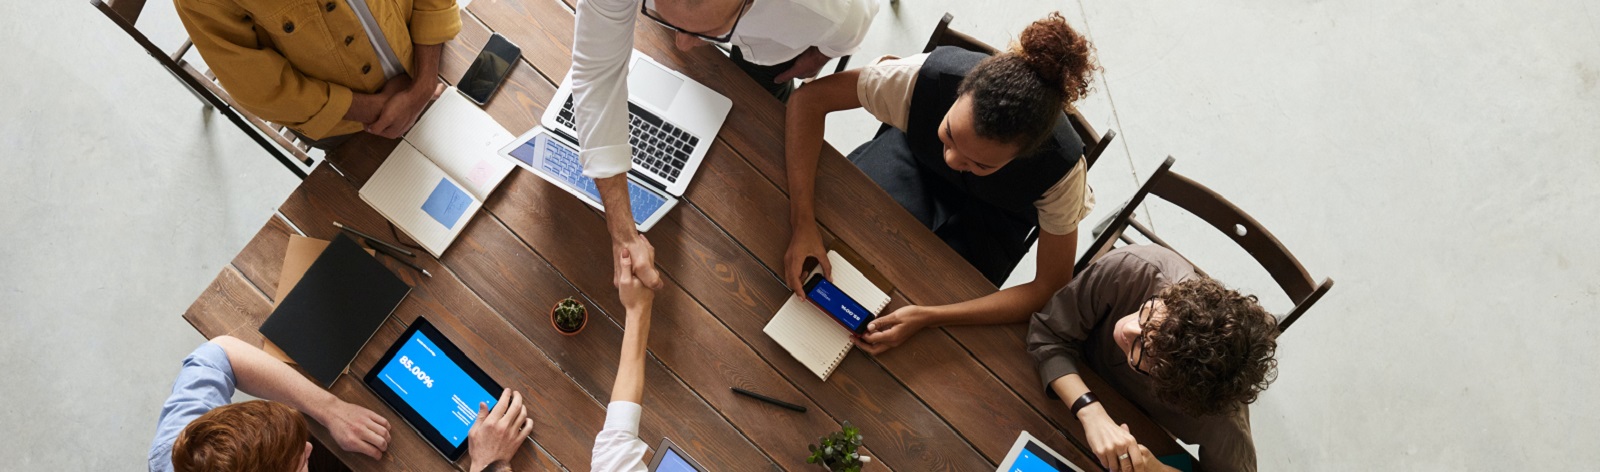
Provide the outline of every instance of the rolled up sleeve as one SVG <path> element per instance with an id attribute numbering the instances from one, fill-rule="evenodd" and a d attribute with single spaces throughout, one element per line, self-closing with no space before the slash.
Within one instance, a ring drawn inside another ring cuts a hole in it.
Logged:
<path id="1" fill-rule="evenodd" d="M 1095 206 L 1095 200 L 1093 192 L 1086 180 L 1086 164 L 1084 159 L 1080 159 L 1071 171 L 1049 189 L 1045 193 L 1035 204 L 1038 216 L 1039 226 L 1042 231 L 1055 235 L 1067 235 L 1077 229 L 1082 220 L 1088 216 Z"/>
<path id="2" fill-rule="evenodd" d="M 579 0 L 577 6 L 571 77 L 578 139 L 581 146 L 580 159 L 586 176 L 597 179 L 623 174 L 631 168 L 631 147 L 628 141 L 627 69 L 633 46 L 633 33 L 638 4 L 637 0 Z"/>
<path id="3" fill-rule="evenodd" d="M 637 403 L 622 401 L 614 401 L 608 404 L 605 425 L 597 435 L 592 453 L 591 469 L 596 472 L 643 472 L 647 469 L 643 458 L 650 448 L 638 436 L 638 429 L 643 408 Z"/>
<path id="4" fill-rule="evenodd" d="M 1052 398 L 1057 397 L 1050 386 L 1055 380 L 1066 375 L 1078 373 L 1081 360 L 1081 346 L 1093 328 L 1095 321 L 1092 316 L 1085 316 L 1079 309 L 1079 282 L 1082 278 L 1077 278 L 1054 296 L 1041 312 L 1035 313 L 1031 318 L 1027 338 L 1028 351 L 1035 359 L 1043 387 L 1047 395 Z"/>
<path id="5" fill-rule="evenodd" d="M 201 0 L 177 0 L 176 9 L 195 46 L 227 92 L 239 105 L 260 118 L 294 128 L 314 139 L 326 137 L 343 119 L 350 106 L 352 95 L 349 88 L 300 74 L 279 52 L 259 45 L 251 22 L 245 19 L 248 13 L 232 3 Z"/>
<path id="6" fill-rule="evenodd" d="M 442 44 L 454 38 L 461 31 L 461 19 L 456 0 L 415 0 L 408 26 L 413 44 L 426 45 Z"/>

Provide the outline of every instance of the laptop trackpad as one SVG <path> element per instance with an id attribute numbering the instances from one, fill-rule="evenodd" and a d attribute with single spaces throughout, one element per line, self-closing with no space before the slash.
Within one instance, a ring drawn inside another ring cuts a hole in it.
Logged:
<path id="1" fill-rule="evenodd" d="M 660 112 L 667 112 L 683 84 L 684 80 L 648 60 L 636 59 L 628 77 L 629 96 L 638 101 L 642 101 Z"/>

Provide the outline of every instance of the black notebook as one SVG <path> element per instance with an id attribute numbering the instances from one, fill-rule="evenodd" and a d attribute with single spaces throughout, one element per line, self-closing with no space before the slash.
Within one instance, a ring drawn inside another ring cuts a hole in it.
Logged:
<path id="1" fill-rule="evenodd" d="M 331 242 L 259 329 L 262 334 L 281 349 L 320 384 L 328 388 L 411 289 L 351 239 L 341 233 Z"/>

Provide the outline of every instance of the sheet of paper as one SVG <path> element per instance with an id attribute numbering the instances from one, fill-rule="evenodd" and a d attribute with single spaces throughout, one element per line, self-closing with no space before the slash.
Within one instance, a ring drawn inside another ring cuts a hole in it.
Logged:
<path id="1" fill-rule="evenodd" d="M 482 202 L 460 190 L 465 187 L 444 172 L 407 142 L 402 141 L 384 163 L 360 190 L 360 196 L 387 218 L 436 257 L 440 256 L 465 226 L 465 222 L 481 207 Z"/>
<path id="2" fill-rule="evenodd" d="M 441 178 L 427 199 L 421 206 L 422 210 L 447 229 L 453 229 L 460 218 L 472 201 L 471 197 L 447 178 Z"/>
<path id="3" fill-rule="evenodd" d="M 513 168 L 514 164 L 499 155 L 498 151 L 515 137 L 484 111 L 451 86 L 424 113 L 404 138 L 453 179 L 466 184 L 465 188 L 479 200 L 486 200 L 490 193 Z"/>
<path id="4" fill-rule="evenodd" d="M 825 381 L 852 346 L 848 332 L 815 306 L 792 294 L 763 330 L 767 335 L 775 340 L 793 356 L 821 379 Z"/>

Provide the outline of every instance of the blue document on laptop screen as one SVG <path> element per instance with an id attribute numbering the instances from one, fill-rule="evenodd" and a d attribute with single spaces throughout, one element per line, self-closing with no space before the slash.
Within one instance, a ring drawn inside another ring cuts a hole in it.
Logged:
<path id="1" fill-rule="evenodd" d="M 593 179 L 584 176 L 578 151 L 563 143 L 543 135 L 538 135 L 508 152 L 512 157 L 531 167 L 536 167 L 571 187 L 584 195 L 595 203 L 603 203 L 598 189 Z M 632 212 L 636 224 L 642 224 L 661 207 L 668 202 L 665 197 L 644 187 L 639 183 L 629 178 L 629 194 Z"/>
<path id="2" fill-rule="evenodd" d="M 479 402 L 486 402 L 491 409 L 498 400 L 484 389 L 441 351 L 438 346 L 419 330 L 396 353 L 392 360 L 382 368 L 379 375 L 395 392 L 406 403 L 453 445 L 459 447 L 467 437 L 470 428 L 476 418 Z"/>

